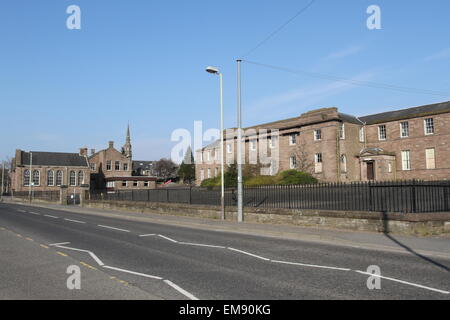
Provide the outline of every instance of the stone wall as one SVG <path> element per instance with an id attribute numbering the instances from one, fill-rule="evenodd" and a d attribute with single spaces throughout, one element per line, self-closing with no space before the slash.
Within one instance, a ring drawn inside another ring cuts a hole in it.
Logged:
<path id="1" fill-rule="evenodd" d="M 269 211 L 245 208 L 245 222 L 280 224 L 310 227 L 316 227 L 358 231 L 383 232 L 418 235 L 424 236 L 429 235 L 450 234 L 450 213 L 404 214 L 386 214 L 375 212 L 351 212 L 335 211 L 301 210 L 273 209 Z M 85 206 L 87 207 L 121 211 L 127 211 L 143 213 L 155 213 L 164 215 L 185 216 L 213 219 L 221 219 L 220 207 L 162 203 L 115 201 L 86 201 Z M 227 208 L 227 220 L 237 221 L 235 209 Z"/>

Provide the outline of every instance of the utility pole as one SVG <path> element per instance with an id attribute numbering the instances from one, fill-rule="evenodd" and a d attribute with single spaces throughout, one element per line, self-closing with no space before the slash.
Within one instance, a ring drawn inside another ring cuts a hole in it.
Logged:
<path id="1" fill-rule="evenodd" d="M 237 208 L 238 222 L 240 223 L 244 221 L 243 212 L 243 189 L 242 166 L 242 127 L 241 104 L 241 64 L 242 60 L 238 59 L 237 62 L 237 74 L 238 78 L 237 81 L 237 125 L 238 129 L 237 146 L 237 160 L 238 182 L 238 199 Z"/>
<path id="2" fill-rule="evenodd" d="M 29 183 L 29 197 L 31 203 L 32 201 L 32 187 L 33 181 L 32 164 L 32 152 L 30 152 L 30 166 Z"/>
<path id="3" fill-rule="evenodd" d="M 4 183 L 5 167 L 5 162 L 3 162 L 2 173 L 2 179 L 1 194 L 1 199 L 0 201 L 3 202 L 4 187 Z"/>

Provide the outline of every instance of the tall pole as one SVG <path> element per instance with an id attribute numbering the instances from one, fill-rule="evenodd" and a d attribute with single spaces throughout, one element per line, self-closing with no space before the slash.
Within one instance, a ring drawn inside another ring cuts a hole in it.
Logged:
<path id="1" fill-rule="evenodd" d="M 243 190 L 242 167 L 242 128 L 241 105 L 241 64 L 242 60 L 237 60 L 237 77 L 238 75 L 237 84 L 237 124 L 238 128 L 237 147 L 237 160 L 238 182 L 238 205 L 237 203 L 238 222 L 243 222 L 244 219 L 243 214 Z"/>
<path id="2" fill-rule="evenodd" d="M 221 206 L 222 220 L 225 220 L 225 197 L 224 176 L 224 114 L 223 93 L 223 77 L 222 73 L 219 74 L 220 80 L 220 96 L 221 118 L 221 147 L 220 151 L 221 163 Z"/>
<path id="3" fill-rule="evenodd" d="M 30 152 L 30 166 L 29 183 L 29 197 L 31 203 L 32 201 L 32 186 L 33 182 L 32 165 L 32 152 Z"/>
<path id="4" fill-rule="evenodd" d="M 4 183 L 5 167 L 5 162 L 3 162 L 2 171 L 2 179 L 1 194 L 1 201 L 3 201 L 4 187 Z"/>

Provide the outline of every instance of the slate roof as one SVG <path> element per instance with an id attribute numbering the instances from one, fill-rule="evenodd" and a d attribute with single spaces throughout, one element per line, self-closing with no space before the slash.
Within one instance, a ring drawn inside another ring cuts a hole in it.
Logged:
<path id="1" fill-rule="evenodd" d="M 417 117 L 421 117 L 429 115 L 434 115 L 443 113 L 450 112 L 450 101 L 446 102 L 434 104 L 411 108 L 389 112 L 366 116 L 360 118 L 360 120 L 368 124 L 368 125 L 400 120 L 408 119 Z"/>
<path id="2" fill-rule="evenodd" d="M 81 156 L 77 153 L 66 153 L 44 152 L 36 152 L 32 151 L 32 165 L 39 166 L 51 166 L 74 167 L 89 167 L 89 165 L 86 157 Z M 22 157 L 21 165 L 30 165 L 30 153 L 22 151 Z"/>
<path id="3" fill-rule="evenodd" d="M 140 170 L 138 169 L 145 170 L 150 170 L 153 168 L 154 162 L 155 161 L 143 161 L 133 160 L 132 167 L 133 165 L 133 170 Z"/>

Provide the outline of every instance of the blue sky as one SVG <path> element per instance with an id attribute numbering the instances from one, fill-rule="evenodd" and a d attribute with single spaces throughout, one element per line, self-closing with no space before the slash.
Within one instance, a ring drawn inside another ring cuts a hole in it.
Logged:
<path id="1" fill-rule="evenodd" d="M 178 0 L 116 0 L 112 1 L 100 0 L 2 0 L 0 6 L 0 102 L 2 122 L 0 129 L 0 160 L 13 155 L 16 148 L 39 151 L 78 152 L 78 147 L 105 148 L 109 140 L 114 140 L 119 148 L 124 142 L 127 123 L 131 124 L 134 159 L 151 160 L 169 156 L 174 143 L 169 140 L 174 129 L 183 128 L 193 131 L 195 120 L 201 120 L 205 129 L 219 126 L 218 79 L 206 73 L 203 69 L 210 64 L 220 67 L 224 75 L 225 93 L 226 127 L 236 127 L 236 59 L 252 48 L 307 4 L 311 0 L 248 0 L 244 1 Z M 310 8 L 275 36 L 245 59 L 278 66 L 360 80 L 378 82 L 423 89 L 450 92 L 450 18 L 450 2 L 446 0 L 416 1 L 392 0 L 317 0 Z M 343 113 L 362 115 L 450 100 L 450 96 L 439 96 L 383 90 L 291 74 L 243 63 L 243 122 L 245 126 L 297 116 L 309 110 L 324 107 L 338 107 Z M 66 8 L 73 4 L 80 6 L 82 14 L 81 30 L 67 30 L 66 25 Z M 380 5 L 382 12 L 382 30 L 368 30 L 366 8 L 373 4 Z"/>

